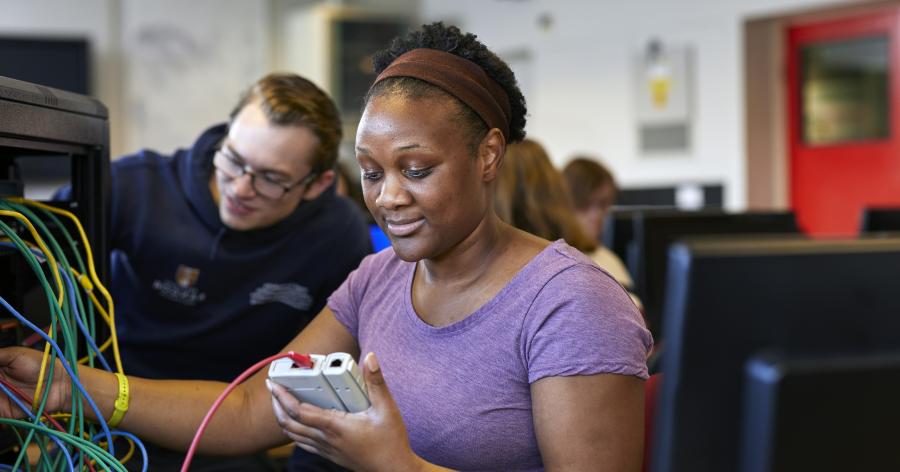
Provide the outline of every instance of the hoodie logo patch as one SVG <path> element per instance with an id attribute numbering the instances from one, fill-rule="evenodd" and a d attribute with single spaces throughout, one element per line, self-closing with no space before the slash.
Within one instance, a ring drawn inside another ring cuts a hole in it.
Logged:
<path id="1" fill-rule="evenodd" d="M 169 300 L 189 306 L 193 306 L 205 300 L 206 294 L 199 291 L 194 285 L 197 281 L 200 273 L 199 269 L 183 265 L 179 265 L 176 271 L 174 280 L 154 280 L 152 287 L 158 292 L 160 296 Z"/>
<path id="2" fill-rule="evenodd" d="M 199 276 L 199 269 L 182 265 L 179 265 L 176 271 L 175 279 L 179 286 L 183 288 L 189 288 L 195 284 Z"/>
<path id="3" fill-rule="evenodd" d="M 313 300 L 307 288 L 295 283 L 275 284 L 277 283 L 265 283 L 250 293 L 250 305 L 260 305 L 273 302 L 279 302 L 301 311 L 309 309 L 312 304 Z"/>

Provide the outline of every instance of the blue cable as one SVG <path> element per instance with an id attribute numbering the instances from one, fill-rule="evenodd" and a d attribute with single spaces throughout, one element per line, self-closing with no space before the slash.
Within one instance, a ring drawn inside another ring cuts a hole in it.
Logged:
<path id="1" fill-rule="evenodd" d="M 141 440 L 136 436 L 131 433 L 124 431 L 117 430 L 113 430 L 112 433 L 115 436 L 120 436 L 125 437 L 132 440 L 137 446 L 141 452 L 142 456 L 142 467 L 141 472 L 146 472 L 148 469 L 148 455 L 145 446 Z M 91 441 L 95 441 L 102 436 L 98 434 Z"/>
<path id="2" fill-rule="evenodd" d="M 93 350 L 103 367 L 108 371 L 112 371 L 111 367 L 103 356 L 95 341 L 88 331 L 80 317 L 78 312 L 77 303 L 74 302 L 75 292 L 74 286 L 71 281 L 68 274 L 60 267 L 59 272 L 63 277 L 66 283 L 72 308 L 75 314 L 75 321 L 88 343 L 89 347 Z M 37 256 L 45 257 L 42 251 L 33 248 L 29 248 L 32 253 Z M 13 243 L 5 242 L 0 242 L 0 246 L 12 247 L 18 249 Z"/>
<path id="3" fill-rule="evenodd" d="M 89 346 L 96 354 L 97 358 L 106 370 L 112 372 L 112 369 L 103 356 L 96 344 L 93 338 L 89 333 L 81 318 L 77 307 L 77 303 L 74 303 L 75 291 L 74 287 L 68 274 L 65 273 L 63 269 L 59 271 L 65 280 L 72 306 L 76 323 L 84 336 Z"/>
<path id="4" fill-rule="evenodd" d="M 41 336 L 53 349 L 57 354 L 61 363 L 73 382 L 79 390 L 94 412 L 99 423 L 108 441 L 108 450 L 114 457 L 115 455 L 111 432 L 105 419 L 97 406 L 72 370 L 72 369 L 56 342 L 54 341 L 42 330 L 29 321 L 11 306 L 8 303 L 1 295 L 0 298 L 0 303 L 21 322 Z"/>
<path id="5" fill-rule="evenodd" d="M 8 464 L 0 464 L 0 471 L 5 471 L 7 470 L 15 472 L 22 472 L 21 469 L 14 469 L 12 465 Z"/>
<path id="6" fill-rule="evenodd" d="M 16 403 L 16 405 L 26 413 L 32 421 L 42 426 L 47 427 L 46 424 L 38 420 L 36 416 L 31 412 L 29 407 L 20 400 L 17 395 L 0 382 L 0 389 L 12 400 Z M 62 441 L 54 436 L 49 435 L 50 439 L 54 441 L 63 452 L 71 472 L 75 471 L 73 460 L 68 450 L 62 442 Z"/>

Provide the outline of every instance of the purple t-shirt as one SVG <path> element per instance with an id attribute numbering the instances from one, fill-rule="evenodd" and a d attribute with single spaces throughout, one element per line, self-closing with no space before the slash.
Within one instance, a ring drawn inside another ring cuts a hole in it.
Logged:
<path id="1" fill-rule="evenodd" d="M 390 248 L 367 257 L 327 302 L 339 321 L 357 338 L 362 353 L 374 352 L 379 360 L 386 381 L 404 419 L 413 450 L 429 462 L 460 470 L 542 470 L 542 463 L 533 425 L 530 383 L 546 377 L 613 373 L 647 378 L 646 358 L 653 341 L 634 305 L 621 285 L 577 250 L 557 240 L 536 256 L 493 298 L 463 320 L 444 327 L 433 327 L 420 320 L 411 303 L 411 288 L 416 264 L 400 260 Z"/>

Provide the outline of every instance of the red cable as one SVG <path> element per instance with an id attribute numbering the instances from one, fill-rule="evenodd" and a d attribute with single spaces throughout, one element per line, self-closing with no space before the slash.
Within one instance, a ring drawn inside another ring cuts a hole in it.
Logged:
<path id="1" fill-rule="evenodd" d="M 22 400 L 25 402 L 30 402 L 33 400 L 29 398 L 20 390 L 14 386 L 5 379 L 0 376 L 0 383 L 1 383 L 13 392 Z M 63 432 L 67 432 L 65 428 L 56 420 L 45 413 L 42 416 L 55 426 L 59 431 Z"/>
<path id="2" fill-rule="evenodd" d="M 278 359 L 288 357 L 292 359 L 297 365 L 305 367 L 312 367 L 312 363 L 311 358 L 307 355 L 298 354 L 292 351 L 278 354 L 269 357 L 258 362 L 246 370 L 227 386 L 210 408 L 200 424 L 190 445 L 181 468 L 181 472 L 187 472 L 193 457 L 199 444 L 200 439 L 212 417 L 228 395 L 241 383 L 257 371 L 266 365 Z"/>
<path id="3" fill-rule="evenodd" d="M 18 396 L 22 400 L 27 403 L 34 401 L 26 396 L 27 395 L 5 379 L 0 376 L 0 382 Z M 52 424 L 61 432 L 66 433 L 66 430 L 56 419 L 45 413 L 41 415 L 48 420 Z M 83 460 L 91 472 L 96 472 L 91 462 L 86 455 L 82 455 Z"/>

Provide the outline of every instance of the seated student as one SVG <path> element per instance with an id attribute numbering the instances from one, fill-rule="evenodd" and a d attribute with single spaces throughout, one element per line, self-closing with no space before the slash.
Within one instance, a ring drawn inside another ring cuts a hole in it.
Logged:
<path id="1" fill-rule="evenodd" d="M 602 247 L 592 233 L 588 233 L 574 211 L 565 180 L 553 165 L 545 149 L 537 141 L 526 139 L 508 146 L 497 188 L 495 207 L 500 218 L 516 227 L 549 240 L 563 239 L 569 244 L 587 254 L 592 260 L 609 273 L 626 288 L 638 307 L 642 306 L 637 296 L 630 292 L 633 284 L 625 266 L 613 253 Z"/>
<path id="2" fill-rule="evenodd" d="M 367 95 L 355 143 L 367 208 L 390 237 L 392 248 L 367 257 L 330 298 L 327 306 L 285 349 L 305 353 L 348 352 L 361 360 L 372 406 L 354 415 L 305 404 L 260 372 L 236 388 L 214 416 L 200 444 L 201 453 L 242 454 L 288 442 L 356 470 L 640 470 L 643 445 L 643 394 L 647 354 L 653 343 L 640 315 L 618 283 L 565 242 L 549 242 L 501 222 L 493 210 L 493 187 L 507 144 L 524 138 L 525 104 L 510 68 L 470 34 L 436 23 L 409 34 L 374 56 L 378 77 Z M 185 449 L 206 410 L 225 386 L 217 382 L 149 380 L 129 376 L 130 405 L 120 426 L 149 440 Z M 42 354 L 27 348 L 0 348 L 0 372 L 33 396 Z M 113 413 L 119 380 L 108 372 L 80 367 L 80 379 L 104 412 Z M 71 393 L 64 369 L 57 368 L 45 403 L 50 412 L 68 407 Z M 0 399 L 0 415 L 23 416 L 11 401 Z"/>
<path id="3" fill-rule="evenodd" d="M 567 183 L 577 216 L 587 234 L 596 241 L 601 241 L 605 220 L 615 200 L 618 189 L 615 181 L 610 171 L 597 161 L 584 157 L 576 157 L 566 165 L 563 171 L 563 175 Z M 607 270 L 624 286 L 630 290 L 634 288 L 633 280 L 624 264 L 616 254 L 601 244 L 591 255 L 592 260 Z"/>
<path id="4" fill-rule="evenodd" d="M 527 138 L 520 142 L 508 144 L 497 184 L 497 191 L 495 195 L 495 211 L 502 220 L 518 228 L 548 240 L 564 239 L 567 243 L 585 253 L 590 254 L 599 244 L 584 231 L 574 213 L 565 183 L 558 172 L 553 166 L 544 148 L 538 142 Z"/>

